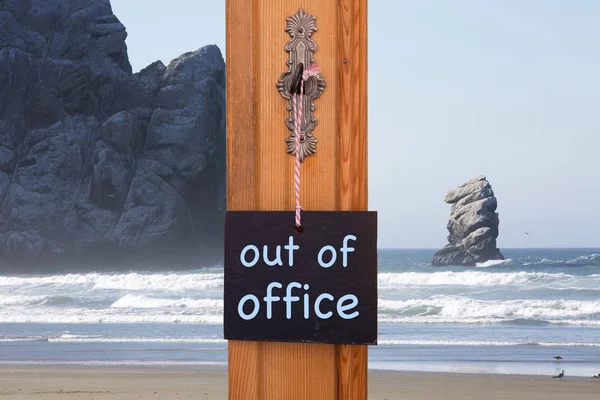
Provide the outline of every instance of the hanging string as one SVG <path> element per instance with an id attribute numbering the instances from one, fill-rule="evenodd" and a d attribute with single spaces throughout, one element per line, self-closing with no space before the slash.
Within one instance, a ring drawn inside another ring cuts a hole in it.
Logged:
<path id="1" fill-rule="evenodd" d="M 303 122 L 303 105 L 304 83 L 312 76 L 317 76 L 319 73 L 319 67 L 317 64 L 313 64 L 303 71 L 298 91 L 293 93 L 292 102 L 293 102 L 294 122 L 294 130 L 296 149 L 296 155 L 294 176 L 295 196 L 296 204 L 295 221 L 297 230 L 302 231 L 301 218 L 300 189 L 301 184 L 300 173 L 300 153 L 301 151 L 300 140 Z M 297 101 L 297 96 L 300 99 Z"/>

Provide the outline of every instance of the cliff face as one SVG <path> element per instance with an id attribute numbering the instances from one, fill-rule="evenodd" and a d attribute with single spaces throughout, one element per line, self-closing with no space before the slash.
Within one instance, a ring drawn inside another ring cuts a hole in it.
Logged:
<path id="1" fill-rule="evenodd" d="M 491 260 L 504 260 L 504 257 L 496 246 L 496 242 L 499 232 L 499 217 L 496 211 L 497 201 L 491 186 L 484 176 L 476 176 L 447 193 L 444 201 L 452 205 L 450 216 L 447 227 L 449 232 L 448 244 L 434 255 L 432 263 L 434 266 L 449 265 L 473 265 Z"/>
<path id="2" fill-rule="evenodd" d="M 220 238 L 225 207 L 225 63 L 217 46 L 208 46 L 181 56 L 166 66 L 157 61 L 135 75 L 128 60 L 125 28 L 112 12 L 109 0 L 20 0 L 2 2 L 0 18 L 0 256 L 4 259 L 41 259 L 68 257 L 138 254 L 180 249 L 201 250 L 203 243 L 214 250 L 214 237 Z"/>

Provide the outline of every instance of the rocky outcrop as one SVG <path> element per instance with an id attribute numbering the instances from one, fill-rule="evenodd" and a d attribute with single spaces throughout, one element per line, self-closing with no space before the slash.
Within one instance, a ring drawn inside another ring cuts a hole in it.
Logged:
<path id="1" fill-rule="evenodd" d="M 217 46 L 207 46 L 179 57 L 166 66 L 158 61 L 133 75 L 125 43 L 126 29 L 112 12 L 109 0 L 27 0 L 3 2 L 0 19 L 0 258 L 13 260 L 103 256 L 118 257 L 129 254 L 147 254 L 188 249 L 219 252 L 216 238 L 221 238 L 225 200 L 225 63 Z"/>
<path id="2" fill-rule="evenodd" d="M 450 216 L 447 227 L 449 232 L 448 243 L 445 247 L 435 253 L 432 263 L 434 266 L 449 265 L 463 265 L 470 266 L 491 260 L 504 260 L 504 257 L 496 246 L 496 242 L 499 232 L 499 217 L 497 211 L 497 200 L 490 184 L 484 176 L 476 176 L 447 193 L 445 199 L 446 203 L 452 204 Z"/>

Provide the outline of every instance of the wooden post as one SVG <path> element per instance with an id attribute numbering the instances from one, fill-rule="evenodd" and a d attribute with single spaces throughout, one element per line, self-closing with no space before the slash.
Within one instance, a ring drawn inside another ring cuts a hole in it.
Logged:
<path id="1" fill-rule="evenodd" d="M 312 36 L 319 47 L 314 56 L 328 87 L 315 102 L 318 125 L 313 134 L 318 138 L 317 154 L 308 157 L 302 165 L 302 205 L 306 210 L 315 211 L 342 210 L 367 211 L 367 0 L 226 0 L 227 124 L 227 210 L 294 210 L 293 174 L 294 157 L 286 153 L 285 139 L 289 133 L 284 123 L 287 103 L 277 91 L 276 84 L 286 66 L 288 55 L 283 49 L 289 37 L 284 30 L 287 17 L 296 13 L 300 7 L 317 18 L 318 31 Z M 229 341 L 229 400 L 362 400 L 367 398 L 367 346 L 234 341 Z"/>

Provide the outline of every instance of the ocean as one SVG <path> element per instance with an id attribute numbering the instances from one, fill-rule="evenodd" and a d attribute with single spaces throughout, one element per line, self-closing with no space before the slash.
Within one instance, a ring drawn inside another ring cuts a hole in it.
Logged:
<path id="1" fill-rule="evenodd" d="M 507 260 L 488 262 L 475 267 L 433 267 L 429 265 L 434 250 L 403 250 L 381 249 L 379 253 L 378 280 L 379 333 L 378 344 L 369 349 L 369 368 L 408 371 L 552 375 L 563 369 L 571 376 L 590 376 L 600 372 L 600 249 L 501 249 Z M 222 338 L 223 292 L 223 266 L 214 266 L 178 272 L 79 273 L 56 275 L 0 275 L 0 364 L 166 365 L 225 365 L 227 360 L 227 342 Z M 564 359 L 557 361 L 552 357 L 559 355 Z"/>

